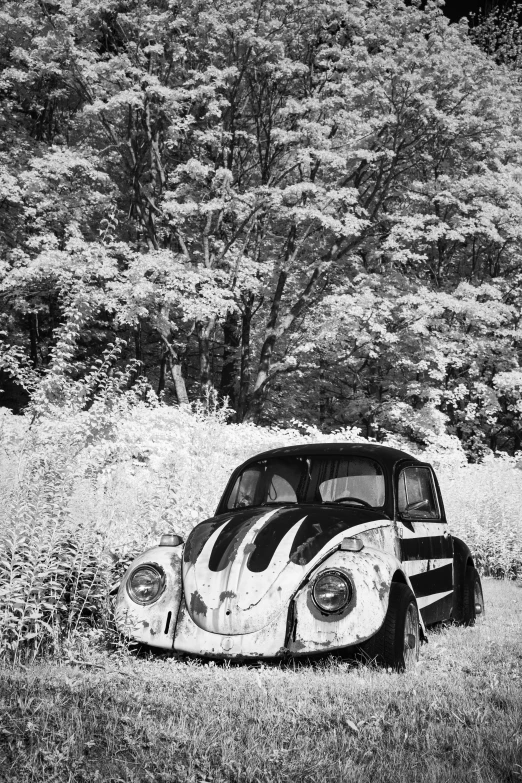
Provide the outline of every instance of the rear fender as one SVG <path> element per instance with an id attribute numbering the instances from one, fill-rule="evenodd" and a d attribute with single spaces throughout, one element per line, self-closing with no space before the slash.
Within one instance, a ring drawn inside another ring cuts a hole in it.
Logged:
<path id="1" fill-rule="evenodd" d="M 373 636 L 382 626 L 387 612 L 392 581 L 403 581 L 413 590 L 409 579 L 402 570 L 400 562 L 391 554 L 367 546 L 360 552 L 337 551 L 324 560 L 297 592 L 294 599 L 286 646 L 291 653 L 304 655 L 321 651 L 325 652 L 359 644 Z M 320 610 L 312 599 L 312 589 L 315 579 L 321 572 L 333 568 L 343 573 L 352 581 L 354 589 L 352 599 L 346 608 L 337 614 L 330 614 Z M 422 633 L 425 637 L 425 629 L 419 612 Z"/>
<path id="2" fill-rule="evenodd" d="M 115 621 L 117 629 L 125 636 L 135 641 L 165 649 L 172 649 L 177 615 L 181 599 L 181 571 L 182 547 L 167 547 L 163 546 L 150 549 L 134 560 L 124 576 L 118 590 L 115 608 Z M 128 594 L 127 585 L 130 576 L 138 565 L 153 564 L 164 576 L 163 590 L 155 602 L 145 605 L 135 603 Z"/>
<path id="3" fill-rule="evenodd" d="M 474 565 L 471 553 L 467 545 L 460 539 L 453 537 L 453 555 L 454 559 L 453 566 L 453 579 L 454 583 L 453 602 L 453 619 L 457 622 L 462 622 L 463 618 L 463 592 L 464 582 L 467 566 Z"/>

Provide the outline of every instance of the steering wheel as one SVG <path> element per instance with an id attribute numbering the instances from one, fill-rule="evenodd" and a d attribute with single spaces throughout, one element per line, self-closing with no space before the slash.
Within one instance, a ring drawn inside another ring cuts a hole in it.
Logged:
<path id="1" fill-rule="evenodd" d="M 354 496 L 342 496 L 330 502 L 338 503 L 345 501 L 351 501 L 362 505 L 369 508 L 373 508 L 371 504 L 365 500 Z"/>

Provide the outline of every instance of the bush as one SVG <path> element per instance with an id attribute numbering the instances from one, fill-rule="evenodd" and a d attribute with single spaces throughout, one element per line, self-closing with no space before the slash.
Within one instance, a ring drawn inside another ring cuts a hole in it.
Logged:
<path id="1" fill-rule="evenodd" d="M 231 471 L 248 456 L 278 446 L 315 441 L 363 440 L 355 430 L 345 430 L 326 436 L 315 429 L 295 426 L 286 430 L 227 424 L 227 409 L 174 408 L 133 397 L 109 404 L 101 400 L 86 411 L 61 409 L 33 421 L 3 412 L 0 421 L 0 500 L 4 514 L 0 530 L 0 651 L 15 660 L 25 660 L 47 651 L 58 655 L 68 639 L 86 625 L 106 629 L 110 626 L 109 588 L 119 580 L 134 555 L 157 543 L 162 532 L 174 532 L 186 537 L 196 522 L 212 515 Z M 519 511 L 522 501 L 522 475 L 513 459 L 492 459 L 480 465 L 463 465 L 462 454 L 450 441 L 425 451 L 425 457 L 436 464 L 452 531 L 468 543 L 483 574 L 513 578 L 522 576 L 522 541 Z M 395 440 L 394 444 L 411 451 L 411 447 Z"/>
<path id="2" fill-rule="evenodd" d="M 75 517 L 70 506 L 70 499 L 74 491 L 74 475 L 70 458 L 70 451 L 62 440 L 52 447 L 40 440 L 37 432 L 31 431 L 26 435 L 14 470 L 10 470 L 10 484 L 3 482 L 0 495 L 4 517 L 0 541 L 0 600 L 2 607 L 0 623 L 0 653 L 17 660 L 32 658 L 44 650 L 59 651 L 61 643 L 85 621 L 100 626 L 107 623 L 107 600 L 110 571 L 103 534 Z"/>

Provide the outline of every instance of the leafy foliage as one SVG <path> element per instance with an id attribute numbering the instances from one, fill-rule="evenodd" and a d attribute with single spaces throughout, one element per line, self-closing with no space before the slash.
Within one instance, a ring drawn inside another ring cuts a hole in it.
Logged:
<path id="1" fill-rule="evenodd" d="M 110 345 L 120 346 L 113 363 L 120 371 L 135 360 L 130 382 L 143 375 L 169 404 L 228 399 L 237 422 L 284 423 L 294 416 L 325 431 L 355 425 L 374 438 L 396 430 L 425 445 L 444 434 L 458 437 L 472 461 L 499 449 L 514 453 L 521 448 L 519 337 L 522 195 L 520 173 L 522 151 L 514 17 L 471 31 L 447 21 L 437 2 L 406 6 L 401 0 L 301 1 L 185 2 L 182 7 L 158 1 L 120 2 L 5 2 L 0 13 L 0 291 L 4 337 L 0 380 L 14 410 L 26 405 L 27 393 L 64 395 L 62 375 L 81 385 L 96 360 L 103 365 Z M 55 348 L 70 339 L 71 352 L 58 369 Z"/>

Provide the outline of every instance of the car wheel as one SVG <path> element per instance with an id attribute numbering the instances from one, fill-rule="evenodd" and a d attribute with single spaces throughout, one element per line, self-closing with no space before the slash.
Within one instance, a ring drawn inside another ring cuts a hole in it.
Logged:
<path id="1" fill-rule="evenodd" d="M 462 615 L 462 621 L 464 625 L 470 626 L 475 624 L 477 618 L 483 617 L 485 613 L 484 606 L 484 600 L 480 577 L 476 568 L 469 565 L 466 570 L 463 588 Z"/>
<path id="2" fill-rule="evenodd" d="M 419 615 L 414 595 L 409 587 L 402 583 L 391 583 L 388 609 L 383 626 L 375 635 L 361 646 L 362 651 L 367 659 L 375 660 L 398 671 L 403 671 L 413 668 L 419 657 L 420 638 L 419 631 Z"/>

